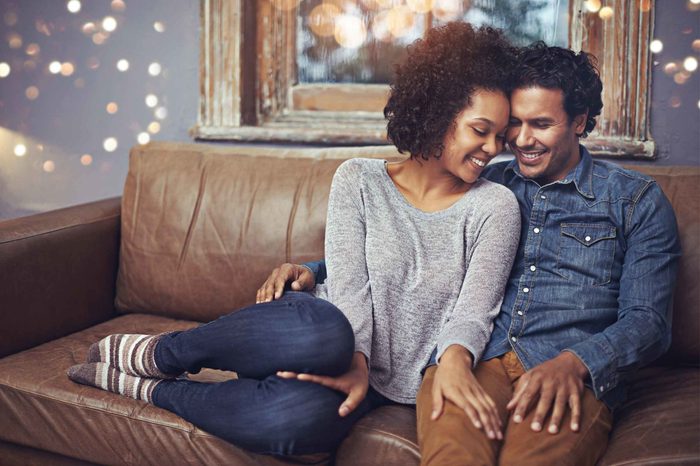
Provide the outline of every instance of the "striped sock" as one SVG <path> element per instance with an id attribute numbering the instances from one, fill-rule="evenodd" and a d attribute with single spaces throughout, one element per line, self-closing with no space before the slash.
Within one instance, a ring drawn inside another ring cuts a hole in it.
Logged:
<path id="1" fill-rule="evenodd" d="M 99 362 L 76 365 L 71 367 L 67 371 L 68 377 L 73 381 L 80 384 L 92 386 L 140 400 L 152 403 L 152 393 L 154 388 L 161 380 L 149 378 L 131 376 L 117 370 L 105 363 Z"/>
<path id="2" fill-rule="evenodd" d="M 154 357 L 156 345 L 161 335 L 119 334 L 112 334 L 89 347 L 87 363 L 103 362 L 125 374 L 133 376 L 159 378 L 173 378 L 180 374 L 165 374 L 157 368 Z"/>

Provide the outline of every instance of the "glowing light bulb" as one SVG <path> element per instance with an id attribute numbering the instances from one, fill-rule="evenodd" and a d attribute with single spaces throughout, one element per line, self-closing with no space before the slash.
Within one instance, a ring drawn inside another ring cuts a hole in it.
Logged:
<path id="1" fill-rule="evenodd" d="M 93 158 L 92 156 L 88 154 L 83 154 L 80 159 L 80 163 L 84 166 L 88 166 L 92 164 L 93 160 Z"/>
<path id="2" fill-rule="evenodd" d="M 25 93 L 27 99 L 32 100 L 32 101 L 39 97 L 39 89 L 35 86 L 30 86 L 26 88 Z"/>
<path id="3" fill-rule="evenodd" d="M 8 76 L 11 72 L 11 68 L 9 64 L 5 62 L 0 62 L 0 78 L 4 78 Z"/>
<path id="4" fill-rule="evenodd" d="M 321 37 L 328 37 L 333 36 L 334 33 L 335 19 L 341 12 L 337 6 L 333 4 L 322 3 L 314 7 L 309 14 L 308 19 L 308 25 L 315 34 Z"/>
<path id="5" fill-rule="evenodd" d="M 117 23 L 116 19 L 110 16 L 108 16 L 103 19 L 102 23 L 102 27 L 105 31 L 112 32 L 117 28 Z"/>
<path id="6" fill-rule="evenodd" d="M 57 61 L 54 61 L 49 64 L 49 68 L 48 68 L 51 74 L 57 74 L 61 72 L 61 63 Z"/>
<path id="7" fill-rule="evenodd" d="M 151 108 L 155 107 L 158 103 L 158 97 L 153 94 L 148 94 L 145 99 L 145 102 L 147 106 Z"/>
<path id="8" fill-rule="evenodd" d="M 22 47 L 23 41 L 22 37 L 18 34 L 17 33 L 13 33 L 8 36 L 8 44 L 10 48 L 15 49 Z"/>
<path id="9" fill-rule="evenodd" d="M 341 15 L 336 20 L 335 25 L 334 36 L 338 44 L 345 48 L 354 49 L 359 48 L 365 41 L 367 31 L 361 18 L 351 15 Z"/>
<path id="10" fill-rule="evenodd" d="M 160 74 L 162 70 L 162 68 L 160 64 L 156 62 L 154 62 L 149 65 L 148 69 L 148 73 L 152 76 L 156 76 Z"/>
<path id="11" fill-rule="evenodd" d="M 155 121 L 149 124 L 147 128 L 148 132 L 152 134 L 157 134 L 160 130 L 161 128 L 160 123 L 159 123 Z"/>
<path id="12" fill-rule="evenodd" d="M 43 163 L 42 168 L 45 172 L 50 173 L 54 172 L 56 167 L 55 163 L 51 160 L 47 160 Z"/>
<path id="13" fill-rule="evenodd" d="M 73 74 L 74 70 L 74 66 L 73 64 L 69 62 L 64 62 L 66 63 L 61 64 L 60 73 L 64 76 L 69 76 Z"/>
<path id="14" fill-rule="evenodd" d="M 40 52 L 40 48 L 39 45 L 35 43 L 30 43 L 26 48 L 26 53 L 31 56 L 35 56 Z"/>
<path id="15" fill-rule="evenodd" d="M 146 132 L 140 132 L 137 137 L 137 141 L 139 144 L 144 145 L 150 142 L 150 134 Z"/>
<path id="16" fill-rule="evenodd" d="M 17 157 L 21 157 L 25 156 L 27 152 L 27 147 L 23 144 L 16 144 L 14 148 L 14 153 Z"/>
<path id="17" fill-rule="evenodd" d="M 592 13 L 595 13 L 599 11 L 602 5 L 600 0 L 586 0 L 584 3 L 587 10 Z"/>
<path id="18" fill-rule="evenodd" d="M 387 18 L 388 29 L 394 37 L 402 37 L 410 32 L 411 28 L 413 28 L 415 20 L 415 16 L 408 6 L 402 5 L 392 8 L 389 12 Z"/>
<path id="19" fill-rule="evenodd" d="M 162 120 L 166 118 L 167 116 L 167 109 L 164 107 L 160 107 L 156 109 L 155 113 L 155 117 L 160 120 Z"/>
<path id="20" fill-rule="evenodd" d="M 663 44 L 661 40 L 655 39 L 650 44 L 650 49 L 652 53 L 660 53 L 663 49 Z"/>
<path id="21" fill-rule="evenodd" d="M 603 20 L 607 20 L 613 17 L 614 13 L 614 11 L 611 7 L 607 6 L 604 7 L 599 10 L 599 17 Z"/>
<path id="22" fill-rule="evenodd" d="M 92 22 L 87 22 L 82 25 L 81 29 L 84 34 L 91 34 L 95 32 L 96 28 L 95 24 Z"/>
<path id="23" fill-rule="evenodd" d="M 130 65 L 129 64 L 128 60 L 124 59 L 119 59 L 116 66 L 119 71 L 124 72 L 128 70 Z"/>
<path id="24" fill-rule="evenodd" d="M 106 105 L 106 109 L 107 113 L 111 114 L 115 114 L 118 110 L 118 104 L 114 102 L 110 102 Z"/>
<path id="25" fill-rule="evenodd" d="M 161 33 L 163 33 L 165 30 L 165 25 L 164 23 L 160 21 L 156 21 L 153 25 L 155 31 Z"/>
<path id="26" fill-rule="evenodd" d="M 81 9 L 81 2 L 78 0 L 71 0 L 66 4 L 67 8 L 70 13 L 78 13 Z"/>
<path id="27" fill-rule="evenodd" d="M 106 138 L 103 142 L 103 147 L 105 151 L 109 152 L 113 152 L 117 149 L 118 145 L 118 143 L 117 139 L 113 137 L 108 137 L 110 138 Z"/>
<path id="28" fill-rule="evenodd" d="M 125 2 L 122 0 L 112 0 L 111 5 L 112 10 L 116 12 L 121 12 L 125 10 L 126 6 Z"/>
<path id="29" fill-rule="evenodd" d="M 433 15 L 439 20 L 444 22 L 456 19 L 462 12 L 462 0 L 435 0 L 432 9 Z"/>
<path id="30" fill-rule="evenodd" d="M 698 66 L 698 62 L 696 58 L 690 56 L 685 58 L 683 62 L 683 66 L 686 71 L 692 72 L 696 70 Z"/>

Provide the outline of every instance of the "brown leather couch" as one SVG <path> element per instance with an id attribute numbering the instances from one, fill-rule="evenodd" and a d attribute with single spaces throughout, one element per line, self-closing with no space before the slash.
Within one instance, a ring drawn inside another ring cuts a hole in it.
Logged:
<path id="1" fill-rule="evenodd" d="M 151 333 L 188 328 L 254 301 L 255 291 L 273 267 L 285 261 L 300 262 L 322 257 L 327 194 L 333 172 L 343 159 L 356 156 L 398 157 L 392 148 L 271 148 L 169 143 L 154 143 L 132 150 L 124 196 L 0 223 L 0 465 L 160 464 L 288 464 L 279 459 L 250 454 L 195 427 L 165 410 L 97 389 L 74 384 L 65 376 L 67 367 L 82 362 L 91 343 L 112 332 Z M 656 178 L 672 202 L 678 218 L 684 252 L 675 293 L 672 349 L 658 363 L 635 374 L 627 402 L 619 409 L 603 465 L 700 464 L 700 307 L 700 168 L 637 166 Z M 403 407 L 382 407 L 362 419 L 335 453 L 337 465 L 418 465 L 414 410 Z M 334 459 L 319 455 L 294 459 L 304 463 L 325 463 Z M 233 374 L 202 372 L 201 381 L 221 380 Z"/>

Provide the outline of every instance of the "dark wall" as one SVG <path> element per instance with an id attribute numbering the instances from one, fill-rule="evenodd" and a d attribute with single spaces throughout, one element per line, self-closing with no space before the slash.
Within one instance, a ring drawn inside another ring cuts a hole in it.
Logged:
<path id="1" fill-rule="evenodd" d="M 123 12 L 118 8 L 119 0 L 82 1 L 82 8 L 76 15 L 67 11 L 65 0 L 0 0 L 0 61 L 10 64 L 11 73 L 0 81 L 0 219 L 120 195 L 128 166 L 128 150 L 154 120 L 160 124 L 160 131 L 150 135 L 151 140 L 189 140 L 188 129 L 196 123 L 198 99 L 199 2 L 195 0 L 125 0 Z M 664 43 L 663 52 L 654 55 L 651 116 L 653 135 L 658 144 L 659 156 L 655 164 L 700 165 L 700 90 L 697 70 L 682 84 L 674 83 L 674 76 L 663 72 L 668 62 L 682 62 L 686 56 L 698 57 L 698 50 L 692 48 L 693 41 L 700 38 L 699 13 L 687 0 L 666 0 L 657 4 L 655 37 Z M 105 16 L 115 17 L 118 26 L 100 46 L 94 43 L 93 36 Z M 70 62 L 74 69 L 71 75 L 51 74 L 47 67 L 53 61 Z M 110 153 L 102 146 L 108 137 L 114 137 L 119 145 Z M 155 61 L 163 67 L 160 75 L 150 76 L 147 68 Z M 115 65 L 122 58 L 129 60 L 129 70 L 121 73 Z M 82 29 L 88 21 L 98 25 L 95 32 L 86 35 Z M 27 89 L 34 85 L 40 94 L 33 101 L 27 97 Z M 149 93 L 158 98 L 156 107 L 147 107 L 145 99 Z M 18 144 L 26 145 L 26 154 L 19 158 L 13 153 Z M 106 107 L 111 101 L 118 105 L 117 113 L 107 114 Z M 155 110 L 164 107 L 168 113 L 162 120 L 155 117 Z M 163 33 L 153 29 L 156 21 L 165 25 Z M 88 154 L 92 161 L 85 166 L 80 160 Z M 38 44 L 39 52 L 31 54 L 30 44 Z"/>

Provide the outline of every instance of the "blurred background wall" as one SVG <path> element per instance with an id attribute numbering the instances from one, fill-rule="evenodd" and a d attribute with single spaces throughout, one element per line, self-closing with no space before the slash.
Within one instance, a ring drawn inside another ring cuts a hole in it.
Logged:
<path id="1" fill-rule="evenodd" d="M 127 172 L 129 147 L 152 140 L 190 141 L 188 130 L 196 121 L 198 100 L 199 2 L 195 0 L 0 0 L 0 220 L 119 195 Z M 695 69 L 700 51 L 700 0 L 664 0 L 656 5 L 654 63 L 652 81 L 652 133 L 657 142 L 659 155 L 654 164 L 700 165 L 700 80 Z"/>

